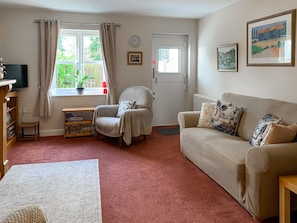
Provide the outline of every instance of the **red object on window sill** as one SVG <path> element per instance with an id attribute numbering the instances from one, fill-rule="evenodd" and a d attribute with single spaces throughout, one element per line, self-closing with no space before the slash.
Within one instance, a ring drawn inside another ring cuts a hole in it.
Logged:
<path id="1" fill-rule="evenodd" d="M 107 94 L 107 92 L 108 92 L 106 88 L 103 89 L 103 94 Z"/>
<path id="2" fill-rule="evenodd" d="M 106 88 L 107 86 L 106 81 L 102 81 L 102 88 Z"/>

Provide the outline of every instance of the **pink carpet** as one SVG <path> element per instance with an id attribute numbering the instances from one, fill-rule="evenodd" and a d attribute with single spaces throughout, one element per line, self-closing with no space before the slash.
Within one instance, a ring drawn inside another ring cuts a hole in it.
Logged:
<path id="1" fill-rule="evenodd" d="M 100 159 L 100 175 L 103 223 L 163 223 L 167 222 L 174 223 L 188 222 L 203 223 L 253 223 L 257 222 L 229 194 L 182 155 L 179 148 L 179 135 L 173 135 L 165 136 L 161 135 L 154 130 L 152 135 L 144 141 L 140 138 L 135 140 L 130 147 L 118 148 L 118 140 L 106 138 L 98 142 L 95 137 L 69 138 L 64 140 L 62 136 L 56 137 L 42 137 L 35 141 L 18 142 L 16 146 L 9 151 L 8 155 L 11 165 L 16 164 L 65 161 L 70 160 Z M 277 217 L 262 222 L 264 223 L 278 223 Z M 75 174 L 75 168 L 72 173 Z"/>

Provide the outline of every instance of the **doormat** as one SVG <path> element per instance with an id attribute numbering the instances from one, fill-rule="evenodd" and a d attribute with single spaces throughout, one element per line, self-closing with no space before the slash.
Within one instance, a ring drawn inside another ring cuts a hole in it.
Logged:
<path id="1" fill-rule="evenodd" d="M 167 136 L 165 135 L 175 135 L 180 134 L 180 130 L 179 127 L 172 127 L 170 128 L 156 128 L 156 130 L 159 134 Z"/>
<path id="2" fill-rule="evenodd" d="M 43 209 L 47 217 L 49 222 L 61 222 L 65 223 L 82 222 L 102 223 L 101 209 L 100 186 L 98 163 L 97 159 L 85 160 L 47 163 L 33 164 L 13 165 L 0 182 L 0 204 L 1 208 L 0 217 L 0 222 L 9 214 L 22 207 L 30 205 L 37 205 Z"/>

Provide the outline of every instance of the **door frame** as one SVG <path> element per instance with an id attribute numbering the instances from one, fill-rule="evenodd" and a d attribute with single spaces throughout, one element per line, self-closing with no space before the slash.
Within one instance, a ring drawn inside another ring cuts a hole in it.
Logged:
<path id="1" fill-rule="evenodd" d="M 154 68 L 155 51 L 154 46 L 155 48 L 154 42 L 154 38 L 159 38 L 159 39 L 163 38 L 170 39 L 170 38 L 175 39 L 180 39 L 184 41 L 185 46 L 185 53 L 184 58 L 185 56 L 183 67 L 183 71 L 181 72 L 184 77 L 183 86 L 184 84 L 183 103 L 183 110 L 187 110 L 188 106 L 189 88 L 189 77 L 190 65 L 189 67 L 190 56 L 189 58 L 190 52 L 189 35 L 185 34 L 153 34 L 152 37 L 152 76 L 151 80 L 152 88 L 153 93 L 155 91 L 154 78 L 155 66 Z M 158 123 L 153 123 L 154 126 L 158 126 Z M 155 107 L 155 102 L 154 105 Z"/>

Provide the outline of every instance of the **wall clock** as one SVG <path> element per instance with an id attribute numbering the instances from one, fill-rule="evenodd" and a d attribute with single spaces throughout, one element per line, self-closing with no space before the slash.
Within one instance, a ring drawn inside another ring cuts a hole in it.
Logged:
<path id="1" fill-rule="evenodd" d="M 140 45 L 141 39 L 139 35 L 134 34 L 130 36 L 129 39 L 129 45 L 133 47 L 138 47 Z"/>

